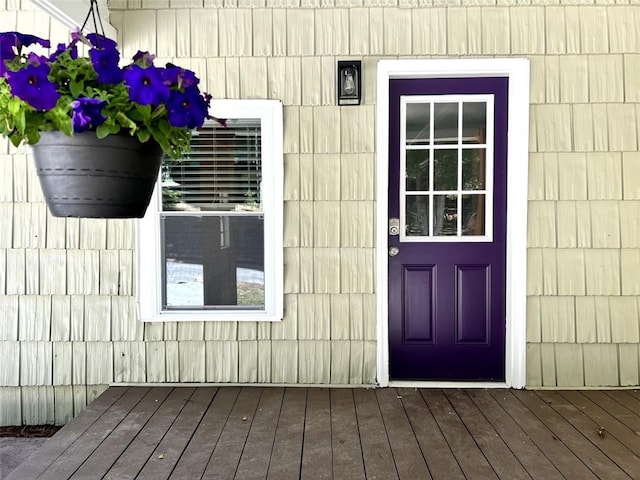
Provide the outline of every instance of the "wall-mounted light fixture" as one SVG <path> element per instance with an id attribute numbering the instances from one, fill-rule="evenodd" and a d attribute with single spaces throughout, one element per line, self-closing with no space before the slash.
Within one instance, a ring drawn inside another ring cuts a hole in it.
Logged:
<path id="1" fill-rule="evenodd" d="M 338 61 L 337 74 L 338 105 L 359 105 L 361 101 L 361 61 L 357 60 L 351 60 L 347 61 Z"/>

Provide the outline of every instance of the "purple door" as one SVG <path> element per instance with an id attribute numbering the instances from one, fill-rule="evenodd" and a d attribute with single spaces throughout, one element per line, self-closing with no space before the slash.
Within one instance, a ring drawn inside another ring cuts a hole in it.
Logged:
<path id="1" fill-rule="evenodd" d="M 505 381 L 505 351 L 506 201 L 507 78 L 402 79 L 390 80 L 389 223 L 389 341 L 390 379 L 419 380 Z"/>

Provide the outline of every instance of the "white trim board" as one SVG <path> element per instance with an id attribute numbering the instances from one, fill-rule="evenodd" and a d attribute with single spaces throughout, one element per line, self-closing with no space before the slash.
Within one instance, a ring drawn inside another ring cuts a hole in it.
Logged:
<path id="1" fill-rule="evenodd" d="M 464 58 L 460 59 L 416 59 L 382 60 L 378 63 L 377 76 L 376 147 L 377 151 L 376 168 L 376 196 L 377 200 L 376 229 L 377 340 L 377 381 L 380 386 L 389 386 L 388 315 L 388 244 L 387 227 L 388 217 L 389 80 L 393 79 L 410 78 L 442 78 L 509 77 L 508 105 L 507 192 L 506 350 L 505 354 L 506 372 L 505 387 L 524 388 L 526 381 L 526 251 L 529 124 L 529 60 L 522 58 L 492 58 L 480 59 Z M 472 388 L 471 382 L 447 382 L 449 386 Z M 420 385 L 424 382 L 407 383 L 402 381 L 403 385 Z"/>
<path id="2" fill-rule="evenodd" d="M 70 30 L 73 30 L 80 27 L 85 19 L 90 7 L 90 0 L 29 0 L 34 4 L 39 7 Z M 109 13 L 106 0 L 100 0 L 98 3 L 105 35 L 110 38 L 116 40 L 117 38 L 117 31 L 109 22 Z M 85 31 L 92 31 L 93 25 L 89 21 L 89 28 Z"/>
<path id="3" fill-rule="evenodd" d="M 388 387 L 403 388 L 439 389 L 457 389 L 461 388 L 470 389 L 502 389 L 510 387 L 504 382 L 469 382 L 427 381 L 389 381 Z"/>

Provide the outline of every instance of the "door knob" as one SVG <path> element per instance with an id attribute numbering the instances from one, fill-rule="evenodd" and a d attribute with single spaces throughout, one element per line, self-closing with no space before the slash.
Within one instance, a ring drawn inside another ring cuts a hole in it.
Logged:
<path id="1" fill-rule="evenodd" d="M 399 248 L 396 246 L 390 246 L 389 249 L 389 256 L 393 257 L 399 254 Z"/>

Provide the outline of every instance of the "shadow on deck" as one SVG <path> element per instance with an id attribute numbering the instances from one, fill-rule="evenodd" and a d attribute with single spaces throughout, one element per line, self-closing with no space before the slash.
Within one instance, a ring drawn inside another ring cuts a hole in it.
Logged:
<path id="1" fill-rule="evenodd" d="M 12 480 L 45 479 L 217 479 L 395 479 L 530 479 L 619 479 L 640 478 L 640 391 L 557 391 L 386 389 L 348 389 L 252 387 L 111 387 L 7 478 Z"/>

